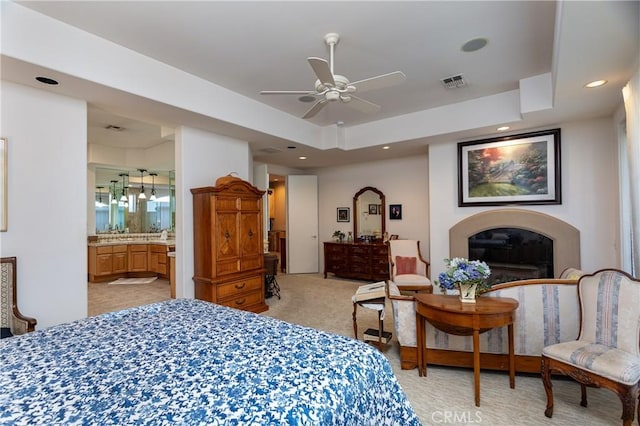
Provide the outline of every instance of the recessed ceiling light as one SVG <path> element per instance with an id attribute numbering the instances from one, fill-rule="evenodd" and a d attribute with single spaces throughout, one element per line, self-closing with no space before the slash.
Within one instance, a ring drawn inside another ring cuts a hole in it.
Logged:
<path id="1" fill-rule="evenodd" d="M 497 130 L 498 131 L 505 131 L 511 128 L 508 126 L 500 126 L 502 127 L 498 127 Z"/>
<path id="2" fill-rule="evenodd" d="M 309 95 L 303 95 L 298 98 L 299 101 L 301 102 L 308 103 L 313 102 L 317 99 L 313 96 Z"/>
<path id="3" fill-rule="evenodd" d="M 308 158 L 305 156 L 300 156 L 299 159 L 301 160 L 305 160 Z"/>
<path id="4" fill-rule="evenodd" d="M 385 146 L 381 149 L 386 150 L 390 149 L 390 147 L 389 146 Z"/>
<path id="5" fill-rule="evenodd" d="M 60 84 L 55 80 L 50 78 L 39 76 L 35 78 L 38 81 L 45 84 L 52 85 L 56 85 Z"/>
<path id="6" fill-rule="evenodd" d="M 488 41 L 486 38 L 478 37 L 480 38 L 475 38 L 468 41 L 462 45 L 461 50 L 464 52 L 473 52 L 481 49 L 487 45 Z"/>
<path id="7" fill-rule="evenodd" d="M 597 81 L 593 81 L 586 84 L 585 85 L 586 88 L 592 88 L 599 87 L 606 84 L 607 82 L 607 80 L 595 80 Z"/>

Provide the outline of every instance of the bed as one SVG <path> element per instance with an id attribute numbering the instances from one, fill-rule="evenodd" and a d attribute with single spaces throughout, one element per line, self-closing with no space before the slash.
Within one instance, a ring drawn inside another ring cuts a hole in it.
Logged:
<path id="1" fill-rule="evenodd" d="M 347 337 L 287 323 L 276 319 L 196 300 L 177 299 L 92 317 L 0 341 L 0 424 L 175 424 L 240 425 L 273 424 L 327 425 L 420 425 L 419 421 L 384 356 L 373 347 Z"/>

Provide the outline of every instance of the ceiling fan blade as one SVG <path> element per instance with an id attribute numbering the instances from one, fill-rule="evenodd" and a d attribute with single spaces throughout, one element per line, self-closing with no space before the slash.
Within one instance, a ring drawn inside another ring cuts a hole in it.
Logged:
<path id="1" fill-rule="evenodd" d="M 315 91 L 311 91 L 305 90 L 307 91 L 262 91 L 259 93 L 263 95 L 284 94 L 303 94 L 312 95 L 317 93 Z"/>
<path id="2" fill-rule="evenodd" d="M 329 102 L 324 99 L 319 101 L 315 104 L 304 114 L 302 118 L 306 119 L 314 116 Z"/>
<path id="3" fill-rule="evenodd" d="M 328 62 L 323 59 L 315 57 L 309 57 L 308 61 L 315 73 L 321 83 L 329 85 L 333 87 L 336 85 L 335 81 Z"/>
<path id="4" fill-rule="evenodd" d="M 374 90 L 388 87 L 402 83 L 406 80 L 405 74 L 400 71 L 390 73 L 350 83 L 357 88 L 357 92 L 362 92 L 370 90 Z"/>
<path id="5" fill-rule="evenodd" d="M 347 105 L 359 110 L 359 111 L 370 114 L 374 114 L 380 110 L 381 106 L 365 100 L 354 95 L 350 95 L 350 101 L 344 103 Z"/>

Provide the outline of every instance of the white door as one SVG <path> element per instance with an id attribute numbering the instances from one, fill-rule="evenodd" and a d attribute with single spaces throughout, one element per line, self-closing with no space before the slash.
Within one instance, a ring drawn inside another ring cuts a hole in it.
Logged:
<path id="1" fill-rule="evenodd" d="M 289 175 L 286 182 L 287 196 L 286 194 L 287 212 L 287 273 L 318 273 L 318 211 L 317 176 L 301 175 Z"/>

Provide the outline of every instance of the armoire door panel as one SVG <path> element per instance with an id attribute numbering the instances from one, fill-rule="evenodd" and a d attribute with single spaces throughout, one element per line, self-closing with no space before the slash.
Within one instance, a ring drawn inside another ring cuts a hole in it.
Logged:
<path id="1" fill-rule="evenodd" d="M 229 211 L 234 212 L 238 210 L 238 201 L 237 197 L 232 197 L 218 196 L 216 199 L 216 212 L 222 212 Z"/>
<path id="2" fill-rule="evenodd" d="M 257 199 L 241 199 L 240 204 L 240 209 L 243 211 L 250 211 L 259 212 L 261 209 L 261 199 L 255 200 Z"/>
<path id="3" fill-rule="evenodd" d="M 217 215 L 216 222 L 216 254 L 218 261 L 226 259 L 235 258 L 239 257 L 239 242 L 237 226 L 237 213 L 221 213 Z"/>
<path id="4" fill-rule="evenodd" d="M 239 259 L 233 259 L 229 260 L 221 261 L 216 262 L 216 269 L 217 275 L 226 275 L 234 273 L 241 271 L 241 268 Z"/>
<path id="5" fill-rule="evenodd" d="M 262 254 L 263 250 L 263 236 L 260 230 L 261 230 L 260 215 L 257 213 L 241 213 L 241 239 L 240 244 L 242 256 Z"/>
<path id="6" fill-rule="evenodd" d="M 243 256 L 240 261 L 240 269 L 245 270 L 249 270 L 261 268 L 262 266 L 264 255 L 260 254 L 261 255 L 249 256 Z"/>

